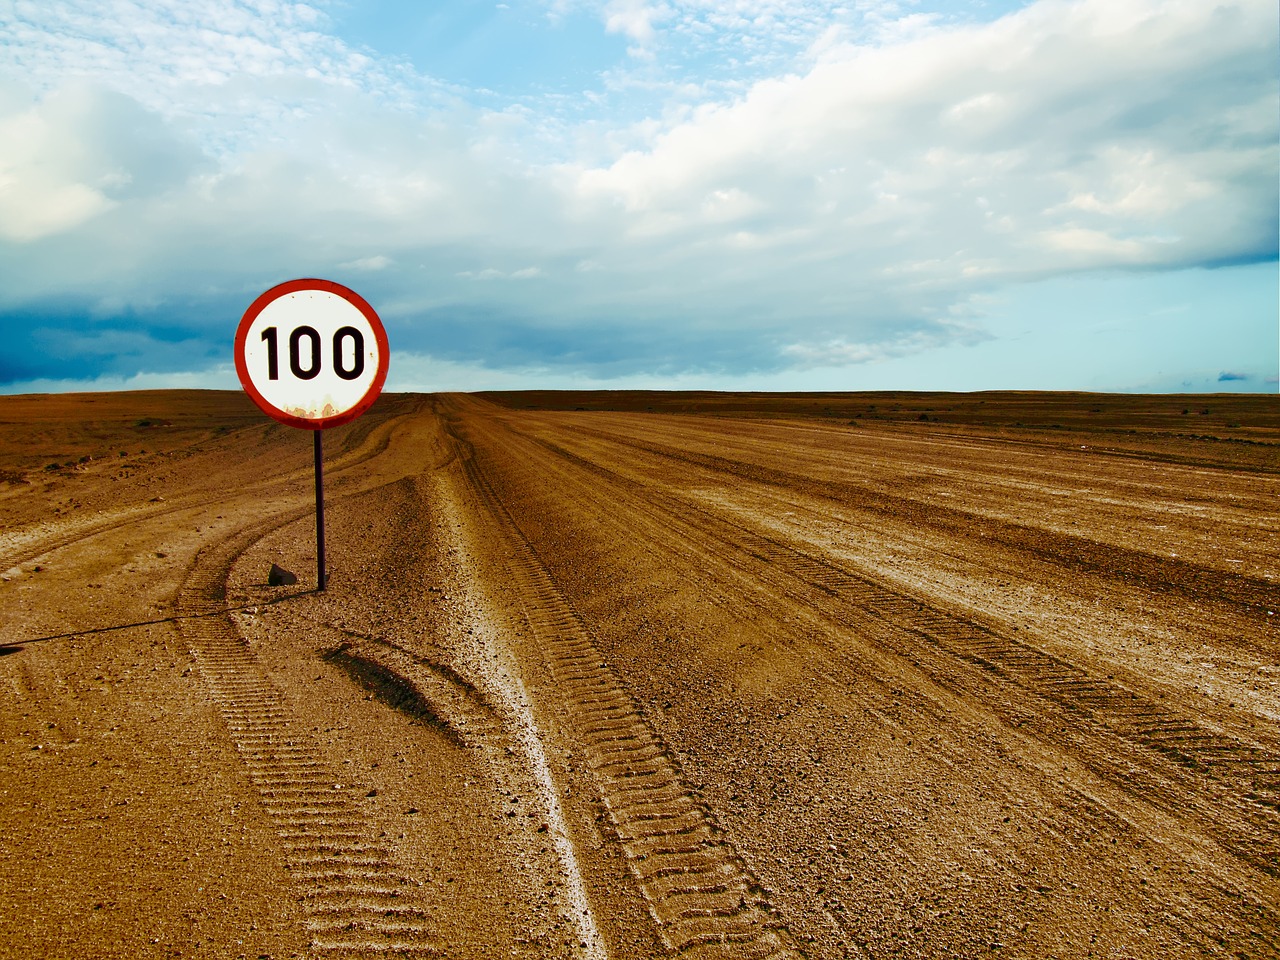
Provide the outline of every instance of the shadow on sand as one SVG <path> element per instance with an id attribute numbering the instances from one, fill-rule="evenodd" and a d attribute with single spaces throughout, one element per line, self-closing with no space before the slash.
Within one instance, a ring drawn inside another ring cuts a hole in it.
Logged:
<path id="1" fill-rule="evenodd" d="M 224 607 L 198 614 L 184 615 L 177 615 L 149 620 L 71 631 L 65 633 L 5 642 L 0 645 L 0 657 L 18 653 L 28 644 L 85 637 L 146 626 L 197 620 L 223 615 L 242 610 L 271 606 L 320 592 L 316 587 L 308 589 L 295 590 L 287 594 L 266 600 Z"/>

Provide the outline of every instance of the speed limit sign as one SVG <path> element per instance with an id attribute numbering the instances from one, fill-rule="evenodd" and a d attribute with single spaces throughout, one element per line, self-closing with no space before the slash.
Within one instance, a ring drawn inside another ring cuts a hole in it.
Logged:
<path id="1" fill-rule="evenodd" d="M 244 314 L 236 331 L 234 357 L 237 371 L 244 389 L 263 412 L 286 425 L 313 431 L 315 479 L 317 590 L 326 590 L 322 430 L 353 421 L 371 406 L 382 390 L 390 361 L 386 332 L 373 308 L 355 292 L 330 280 L 298 279 L 277 285 L 259 296 Z"/>
<path id="2" fill-rule="evenodd" d="M 343 285 L 322 279 L 297 279 L 275 286 L 257 298 L 242 317 L 235 339 L 235 364 L 244 390 L 265 413 L 281 422 L 298 428 L 318 430 L 347 423 L 364 413 L 382 391 L 389 364 L 389 350 L 386 333 L 376 312 L 362 297 Z"/>

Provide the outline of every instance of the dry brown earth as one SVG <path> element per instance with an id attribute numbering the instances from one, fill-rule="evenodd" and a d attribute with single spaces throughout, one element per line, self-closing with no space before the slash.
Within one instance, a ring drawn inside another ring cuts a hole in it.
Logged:
<path id="1" fill-rule="evenodd" d="M 0 399 L 0 957 L 614 957 L 1280 957 L 1280 399 L 1242 396 L 554 393 L 384 397 L 357 423 L 325 433 L 330 589 L 316 593 L 309 436 L 267 421 L 238 393 L 168 392 Z M 301 575 L 296 586 L 267 586 L 272 562 Z"/>

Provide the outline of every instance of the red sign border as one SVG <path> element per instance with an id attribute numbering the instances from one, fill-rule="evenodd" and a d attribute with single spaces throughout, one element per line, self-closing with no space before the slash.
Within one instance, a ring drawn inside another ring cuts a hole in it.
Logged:
<path id="1" fill-rule="evenodd" d="M 243 315 L 236 333 L 234 355 L 237 373 L 244 390 L 262 411 L 277 421 L 300 429 L 321 430 L 349 423 L 364 413 L 380 395 L 389 369 L 389 343 L 382 322 L 370 304 L 361 296 L 342 284 L 318 278 L 301 278 L 278 284 L 257 297 Z M 250 378 L 245 357 L 247 337 L 252 324 L 268 305 L 286 295 L 306 290 L 319 290 L 339 296 L 358 309 L 369 323 L 379 347 L 378 367 L 368 390 L 354 406 L 338 414 L 320 419 L 308 419 L 280 410 L 263 397 Z"/>

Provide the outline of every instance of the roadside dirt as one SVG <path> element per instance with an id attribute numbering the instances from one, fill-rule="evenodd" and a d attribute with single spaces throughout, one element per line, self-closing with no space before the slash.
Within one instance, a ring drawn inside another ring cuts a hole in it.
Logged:
<path id="1" fill-rule="evenodd" d="M 171 392 L 0 399 L 0 957 L 974 957 L 1280 957 L 1280 404 L 1275 397 L 1124 397 L 1057 394 L 831 395 L 547 393 L 384 397 L 357 423 L 325 433 L 329 589 L 316 592 L 310 436 L 268 422 L 236 393 Z M 273 562 L 299 575 L 290 587 L 266 584 Z"/>

